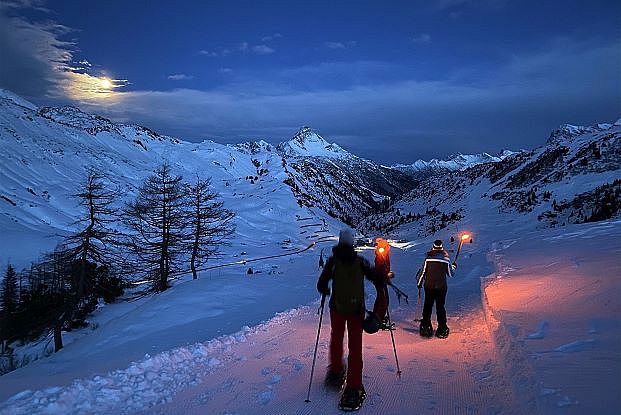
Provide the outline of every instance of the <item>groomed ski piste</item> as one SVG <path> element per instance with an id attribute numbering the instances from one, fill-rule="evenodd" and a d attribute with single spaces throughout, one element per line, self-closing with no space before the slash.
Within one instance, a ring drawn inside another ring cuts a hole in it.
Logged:
<path id="1" fill-rule="evenodd" d="M 619 268 L 621 220 L 579 225 L 541 231 L 526 223 L 497 221 L 486 224 L 468 224 L 476 239 L 461 250 L 458 272 L 450 282 L 447 304 L 451 334 L 448 339 L 422 339 L 418 334 L 416 318 L 421 318 L 413 275 L 431 241 L 393 242 L 392 261 L 396 283 L 410 295 L 410 304 L 398 303 L 391 294 L 392 317 L 396 324 L 395 339 L 402 376 L 398 378 L 389 332 L 364 335 L 364 381 L 368 396 L 360 413 L 407 414 L 470 414 L 513 413 L 579 414 L 588 411 L 600 414 L 618 413 L 621 338 L 619 318 L 621 296 Z M 241 279 L 234 271 L 178 282 L 167 293 L 141 301 L 139 305 L 123 304 L 108 306 L 119 314 L 60 352 L 0 378 L 0 414 L 138 413 L 177 414 L 337 414 L 338 394 L 323 388 L 329 331 L 329 316 L 324 317 L 310 403 L 305 403 L 318 320 L 319 300 L 285 310 L 258 324 L 251 323 L 265 314 L 256 304 L 283 309 L 306 296 L 313 297 L 318 251 L 301 254 L 288 264 L 286 285 L 276 284 L 267 277 Z M 159 345 L 202 337 L 206 340 L 155 352 Z M 138 349 L 147 352 L 137 359 Z"/>

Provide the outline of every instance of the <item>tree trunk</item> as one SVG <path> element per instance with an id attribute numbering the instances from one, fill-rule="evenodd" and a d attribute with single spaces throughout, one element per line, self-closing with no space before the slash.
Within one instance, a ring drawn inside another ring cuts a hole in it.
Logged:
<path id="1" fill-rule="evenodd" d="M 56 352 L 60 351 L 63 347 L 61 329 L 62 326 L 62 322 L 58 322 L 54 327 L 54 336 L 55 352 Z"/>
<path id="2" fill-rule="evenodd" d="M 200 223 L 196 228 L 195 238 L 194 241 L 192 254 L 191 259 L 191 268 L 193 276 L 193 279 L 197 279 L 197 274 L 195 266 L 195 262 L 197 258 L 198 254 L 199 241 L 200 231 Z"/>

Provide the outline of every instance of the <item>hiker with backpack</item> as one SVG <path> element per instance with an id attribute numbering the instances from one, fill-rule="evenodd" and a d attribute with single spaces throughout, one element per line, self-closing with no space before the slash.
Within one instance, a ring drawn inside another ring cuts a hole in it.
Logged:
<path id="1" fill-rule="evenodd" d="M 365 277 L 373 283 L 377 291 L 377 297 L 376 304 L 387 304 L 384 278 L 376 273 L 374 269 L 366 259 L 358 255 L 354 249 L 354 239 L 353 232 L 349 229 L 345 229 L 340 232 L 338 244 L 332 248 L 332 256 L 328 258 L 317 283 L 317 289 L 323 295 L 330 295 L 329 305 L 330 309 L 331 330 L 329 351 L 330 361 L 325 381 L 327 386 L 340 389 L 347 378 L 340 401 L 339 408 L 345 410 L 356 410 L 360 408 L 366 395 L 362 380 L 363 361 L 362 356 L 362 344 L 363 322 L 365 318 L 365 304 L 364 281 Z M 343 363 L 343 344 L 345 327 L 348 333 L 348 358 L 346 369 Z M 376 318 L 380 321 L 386 310 L 384 309 Z M 332 280 L 332 291 L 327 285 Z"/>
<path id="2" fill-rule="evenodd" d="M 447 276 L 451 277 L 451 271 L 456 270 L 456 263 L 451 264 L 448 253 L 444 248 L 441 240 L 435 240 L 432 248 L 426 255 L 422 270 L 419 275 L 417 283 L 418 288 L 424 287 L 425 297 L 423 311 L 423 316 L 420 325 L 419 333 L 423 337 L 433 337 L 433 327 L 431 323 L 432 310 L 435 302 L 436 310 L 436 314 L 438 326 L 435 335 L 439 338 L 446 338 L 449 334 L 449 329 L 447 325 L 445 302 L 447 291 Z"/>

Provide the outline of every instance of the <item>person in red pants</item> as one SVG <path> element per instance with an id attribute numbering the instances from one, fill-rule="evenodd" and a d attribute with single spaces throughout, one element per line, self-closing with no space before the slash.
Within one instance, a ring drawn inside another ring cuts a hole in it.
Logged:
<path id="1" fill-rule="evenodd" d="M 379 295 L 385 291 L 378 289 L 382 283 L 382 279 L 377 276 L 374 269 L 366 259 L 358 255 L 354 249 L 354 238 L 351 230 L 345 229 L 340 232 L 338 245 L 332 248 L 332 256 L 328 258 L 317 284 L 318 291 L 323 295 L 331 295 L 329 301 L 331 325 L 330 348 L 330 362 L 326 376 L 326 385 L 336 388 L 341 388 L 346 378 L 346 386 L 341 397 L 340 405 L 341 409 L 359 409 L 366 395 L 362 380 L 363 359 L 362 354 L 362 343 L 363 323 L 365 316 L 365 306 L 364 281 L 365 277 L 374 283 Z M 346 327 L 348 334 L 348 348 L 347 371 L 343 363 L 343 344 L 344 334 Z M 332 280 L 332 292 L 327 284 Z"/>

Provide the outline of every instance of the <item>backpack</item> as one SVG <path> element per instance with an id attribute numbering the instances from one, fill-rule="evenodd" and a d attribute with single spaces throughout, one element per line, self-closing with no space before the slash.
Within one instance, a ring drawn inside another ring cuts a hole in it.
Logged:
<path id="1" fill-rule="evenodd" d="M 345 261 L 341 259 L 335 258 L 333 274 L 332 288 L 332 292 L 330 300 L 330 306 L 337 312 L 343 314 L 360 314 L 364 313 L 365 307 L 364 284 L 364 273 L 360 258 L 356 258 L 352 261 Z"/>

